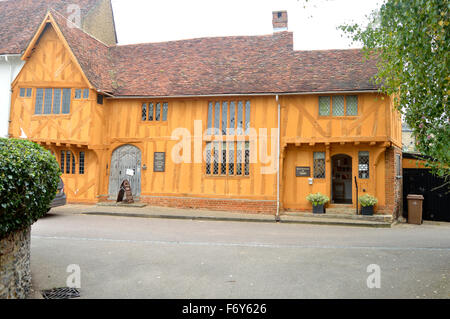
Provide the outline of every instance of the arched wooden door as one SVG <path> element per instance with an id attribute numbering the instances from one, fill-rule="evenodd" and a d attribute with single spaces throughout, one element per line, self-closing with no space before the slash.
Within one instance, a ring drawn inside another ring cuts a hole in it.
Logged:
<path id="1" fill-rule="evenodd" d="M 122 182 L 126 179 L 130 182 L 133 197 L 138 198 L 141 194 L 141 151 L 136 147 L 132 145 L 125 145 L 116 149 L 112 154 L 110 171 L 109 186 L 109 200 L 116 200 Z"/>

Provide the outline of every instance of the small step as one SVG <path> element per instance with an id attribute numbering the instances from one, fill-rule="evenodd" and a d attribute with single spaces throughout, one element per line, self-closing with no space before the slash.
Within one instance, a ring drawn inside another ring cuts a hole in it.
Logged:
<path id="1" fill-rule="evenodd" d="M 338 217 L 331 218 L 327 218 L 312 216 L 314 217 L 305 216 L 301 216 L 281 215 L 281 223 L 293 223 L 304 224 L 325 225 L 348 226 L 364 227 L 381 228 L 391 228 L 392 222 L 379 221 L 359 219 L 337 218 Z"/>
<path id="2" fill-rule="evenodd" d="M 326 209 L 326 214 L 317 214 L 301 212 L 289 212 L 285 213 L 286 216 L 301 217 L 309 218 L 330 219 L 356 220 L 363 221 L 374 221 L 392 223 L 393 221 L 392 215 L 373 215 L 369 216 L 365 215 L 356 215 L 355 210 L 351 213 L 333 213 L 329 211 L 332 209 Z"/>
<path id="3" fill-rule="evenodd" d="M 147 204 L 138 202 L 131 203 L 119 202 L 112 202 L 107 201 L 109 202 L 100 202 L 96 204 L 96 206 L 107 207 L 127 207 L 142 208 L 147 206 Z"/>

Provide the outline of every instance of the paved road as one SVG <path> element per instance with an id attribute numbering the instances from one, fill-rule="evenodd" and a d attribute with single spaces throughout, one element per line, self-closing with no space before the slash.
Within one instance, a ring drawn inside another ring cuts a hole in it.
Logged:
<path id="1" fill-rule="evenodd" d="M 450 224 L 413 226 L 409 225 L 400 225 L 390 229 L 380 229 L 334 226 L 237 222 L 204 222 L 184 220 L 149 219 L 122 217 L 80 215 L 81 208 L 74 206 L 52 210 L 49 216 L 38 221 L 32 228 L 32 241 L 31 262 L 34 290 L 40 290 L 66 286 L 67 266 L 74 263 L 80 266 L 82 298 L 450 298 Z M 367 284 L 367 267 L 372 264 L 379 265 L 381 273 L 381 288 L 368 289 Z"/>

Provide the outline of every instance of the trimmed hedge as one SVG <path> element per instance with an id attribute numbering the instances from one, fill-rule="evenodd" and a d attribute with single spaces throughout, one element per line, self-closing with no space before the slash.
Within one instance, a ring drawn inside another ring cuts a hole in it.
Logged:
<path id="1" fill-rule="evenodd" d="M 25 140 L 0 138 L 0 239 L 4 238 L 12 232 L 23 229 L 31 225 L 40 218 L 45 215 L 52 201 L 55 197 L 59 180 L 61 174 L 59 166 L 55 158 L 51 153 L 35 143 Z"/>

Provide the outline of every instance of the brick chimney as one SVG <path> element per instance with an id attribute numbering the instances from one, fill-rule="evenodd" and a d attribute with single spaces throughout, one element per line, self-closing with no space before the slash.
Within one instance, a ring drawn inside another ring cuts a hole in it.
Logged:
<path id="1" fill-rule="evenodd" d="M 273 29 L 274 33 L 277 32 L 283 31 L 287 31 L 288 29 L 288 18 L 287 11 L 283 10 L 285 11 L 274 11 L 272 12 L 273 18 Z"/>

